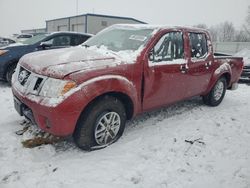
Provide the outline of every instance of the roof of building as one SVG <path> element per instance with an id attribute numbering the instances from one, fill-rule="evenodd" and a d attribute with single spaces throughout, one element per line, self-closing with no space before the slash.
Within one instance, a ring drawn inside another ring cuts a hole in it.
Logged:
<path id="1" fill-rule="evenodd" d="M 76 17 L 87 16 L 92 16 L 101 17 L 110 18 L 123 19 L 135 21 L 142 24 L 147 24 L 147 23 L 130 17 L 124 17 L 116 16 L 106 15 L 98 14 L 86 13 L 88 14 L 83 14 L 74 16 L 59 18 L 50 20 L 46 20 L 46 22 L 54 21 L 63 19 L 67 19 Z"/>

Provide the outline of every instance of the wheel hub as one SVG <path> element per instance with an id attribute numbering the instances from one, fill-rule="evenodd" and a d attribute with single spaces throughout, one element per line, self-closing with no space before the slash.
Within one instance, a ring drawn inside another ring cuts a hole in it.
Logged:
<path id="1" fill-rule="evenodd" d="M 217 101 L 222 97 L 224 89 L 224 85 L 223 82 L 218 82 L 215 87 L 214 92 L 214 99 Z"/>
<path id="2" fill-rule="evenodd" d="M 95 141 L 100 145 L 105 145 L 111 143 L 116 137 L 119 131 L 121 123 L 121 120 L 119 114 L 115 112 L 105 112 L 105 113 L 101 115 L 96 124 L 95 129 Z"/>

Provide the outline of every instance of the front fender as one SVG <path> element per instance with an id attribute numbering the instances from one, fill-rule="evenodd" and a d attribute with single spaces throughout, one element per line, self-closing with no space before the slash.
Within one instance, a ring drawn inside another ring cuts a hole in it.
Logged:
<path id="1" fill-rule="evenodd" d="M 134 84 L 125 77 L 118 75 L 105 75 L 103 76 L 99 76 L 88 80 L 84 82 L 77 87 L 80 93 L 84 95 L 87 100 L 85 100 L 85 104 L 83 104 L 83 109 L 92 101 L 96 98 L 104 94 L 112 92 L 121 93 L 126 95 L 130 98 L 133 103 L 134 107 L 134 113 L 139 111 L 138 106 L 139 100 L 138 93 Z"/>

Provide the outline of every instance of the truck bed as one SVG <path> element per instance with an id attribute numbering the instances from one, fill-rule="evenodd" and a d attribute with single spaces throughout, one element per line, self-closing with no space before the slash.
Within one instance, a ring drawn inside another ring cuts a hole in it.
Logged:
<path id="1" fill-rule="evenodd" d="M 231 81 L 228 86 L 230 87 L 232 83 L 237 82 L 242 72 L 243 66 L 243 59 L 242 57 L 238 57 L 227 54 L 219 53 L 214 53 L 214 60 L 220 62 L 221 65 L 225 63 L 228 63 L 230 65 L 232 72 L 232 76 Z"/>

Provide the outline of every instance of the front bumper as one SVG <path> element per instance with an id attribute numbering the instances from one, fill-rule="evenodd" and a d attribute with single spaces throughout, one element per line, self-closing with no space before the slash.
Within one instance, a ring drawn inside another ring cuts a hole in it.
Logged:
<path id="1" fill-rule="evenodd" d="M 86 103 L 84 95 L 75 92 L 67 97 L 50 98 L 46 97 L 38 96 L 39 90 L 41 89 L 42 85 L 46 79 L 46 77 L 33 73 L 19 66 L 18 65 L 16 71 L 12 78 L 12 90 L 14 97 L 14 101 L 15 107 L 18 113 L 22 116 L 24 116 L 35 124 L 36 124 L 44 131 L 56 136 L 66 136 L 71 135 L 74 131 L 77 121 L 82 111 L 84 104 Z M 22 74 L 24 70 L 25 74 Z"/>
<path id="2" fill-rule="evenodd" d="M 14 101 L 15 107 L 18 113 L 22 116 L 24 116 L 44 131 L 56 136 L 66 136 L 71 135 L 74 131 L 77 121 L 80 115 L 81 111 L 77 109 L 77 105 L 75 100 L 70 101 L 66 100 L 56 106 L 49 106 L 43 105 L 37 101 L 32 100 L 27 96 L 20 94 L 13 86 L 12 90 L 14 97 Z"/>

